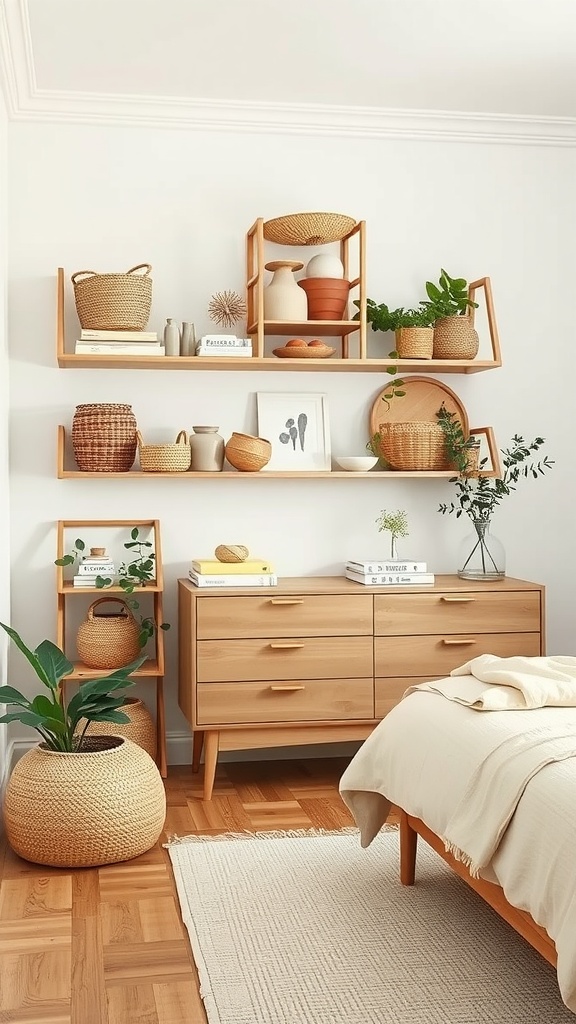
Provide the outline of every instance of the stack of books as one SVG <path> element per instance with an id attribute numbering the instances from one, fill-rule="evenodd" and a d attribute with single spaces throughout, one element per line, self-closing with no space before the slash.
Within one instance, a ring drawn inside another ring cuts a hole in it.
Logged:
<path id="1" fill-rule="evenodd" d="M 251 558 L 243 562 L 231 563 L 224 563 L 215 559 L 200 559 L 192 561 L 188 574 L 191 581 L 198 587 L 270 587 L 278 585 L 278 577 L 271 563 L 261 559 Z"/>
<path id="2" fill-rule="evenodd" d="M 397 560 L 363 561 L 347 561 L 345 568 L 345 577 L 353 581 L 368 586 L 410 586 L 433 585 L 435 581 L 434 574 L 427 571 L 427 562 Z"/>
<path id="3" fill-rule="evenodd" d="M 163 357 L 165 350 L 163 344 L 158 341 L 157 332 L 149 331 L 115 330 L 102 330 L 82 329 L 80 339 L 75 342 L 75 354 L 154 355 Z"/>
<path id="4" fill-rule="evenodd" d="M 234 335 L 222 335 L 211 334 L 202 336 L 196 347 L 196 356 L 227 356 L 252 357 L 252 343 L 250 338 L 239 338 Z"/>
<path id="5" fill-rule="evenodd" d="M 114 578 L 115 572 L 115 564 L 112 558 L 108 556 L 85 556 L 79 564 L 76 573 L 73 578 L 73 583 L 74 587 L 95 587 L 97 577 L 99 576 L 107 579 Z"/>

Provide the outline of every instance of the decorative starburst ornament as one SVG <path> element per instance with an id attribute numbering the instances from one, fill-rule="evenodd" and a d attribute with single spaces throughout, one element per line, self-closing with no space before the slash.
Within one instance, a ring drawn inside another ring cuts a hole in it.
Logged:
<path id="1" fill-rule="evenodd" d="M 239 320 L 246 315 L 246 304 L 240 295 L 236 291 L 227 290 L 222 292 L 218 292 L 213 295 L 209 304 L 209 318 L 224 327 L 231 327 Z"/>

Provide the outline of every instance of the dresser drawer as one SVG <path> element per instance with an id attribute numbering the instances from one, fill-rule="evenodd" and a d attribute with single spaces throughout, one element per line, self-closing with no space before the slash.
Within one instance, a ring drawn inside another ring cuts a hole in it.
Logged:
<path id="1" fill-rule="evenodd" d="M 246 681 L 253 680 L 291 680 L 295 678 L 320 679 L 373 676 L 373 636 L 349 636 L 345 637 L 280 637 L 272 639 L 259 639 L 199 641 L 196 648 L 197 666 L 197 679 L 199 683 Z"/>
<path id="2" fill-rule="evenodd" d="M 399 703 L 408 687 L 431 681 L 431 675 L 417 677 L 377 677 L 375 680 L 375 717 L 379 719 L 383 718 L 395 705 Z"/>
<path id="3" fill-rule="evenodd" d="M 371 595 L 283 595 L 266 592 L 263 596 L 197 597 L 197 637 L 201 640 L 225 638 L 230 639 L 235 638 L 373 635 L 373 603 Z"/>
<path id="4" fill-rule="evenodd" d="M 456 593 L 405 594 L 375 595 L 374 600 L 375 634 L 383 636 L 412 636 L 420 634 L 461 633 L 535 632 L 540 630 L 540 592 L 529 592 L 489 591 L 484 593 L 473 591 Z"/>
<path id="5" fill-rule="evenodd" d="M 375 676 L 380 677 L 401 677 L 421 675 L 427 678 L 442 678 L 450 674 L 451 670 L 479 655 L 489 653 L 501 657 L 507 657 L 515 655 L 537 656 L 541 654 L 539 633 L 494 633 L 480 634 L 468 633 L 464 635 L 442 635 L 399 637 L 375 637 Z"/>
<path id="6" fill-rule="evenodd" d="M 218 725 L 353 720 L 374 719 L 373 679 L 365 678 L 338 679 L 310 679 L 292 680 L 283 683 L 273 682 L 256 682 L 200 684 L 197 689 L 197 721 L 199 725 Z"/>

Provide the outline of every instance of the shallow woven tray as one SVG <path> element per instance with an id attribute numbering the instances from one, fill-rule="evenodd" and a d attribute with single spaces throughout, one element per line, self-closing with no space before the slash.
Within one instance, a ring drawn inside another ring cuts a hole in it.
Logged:
<path id="1" fill-rule="evenodd" d="M 285 245 L 321 245 L 340 240 L 352 230 L 356 223 L 355 219 L 349 216 L 336 213 L 316 212 L 304 212 L 275 218 L 264 222 L 263 231 L 266 240 Z"/>
<path id="2" fill-rule="evenodd" d="M 311 348 L 307 346 L 301 346 L 299 347 L 281 347 L 273 349 L 273 354 L 280 358 L 327 358 L 333 355 L 336 350 L 328 346 L 321 347 L 315 346 Z"/>

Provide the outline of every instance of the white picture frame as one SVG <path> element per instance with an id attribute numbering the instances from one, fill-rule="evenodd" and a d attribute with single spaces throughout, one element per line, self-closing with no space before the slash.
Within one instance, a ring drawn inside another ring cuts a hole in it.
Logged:
<path id="1" fill-rule="evenodd" d="M 272 447 L 271 459 L 261 472 L 276 470 L 281 471 L 331 471 L 331 450 L 328 405 L 328 395 L 320 393 L 281 392 L 257 392 L 258 433 L 260 437 L 268 439 Z"/>

